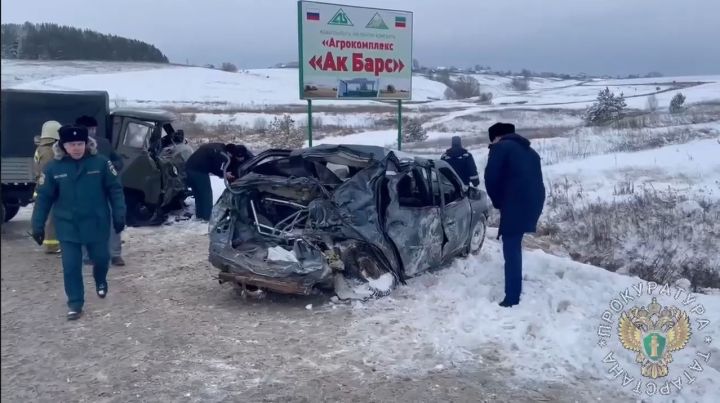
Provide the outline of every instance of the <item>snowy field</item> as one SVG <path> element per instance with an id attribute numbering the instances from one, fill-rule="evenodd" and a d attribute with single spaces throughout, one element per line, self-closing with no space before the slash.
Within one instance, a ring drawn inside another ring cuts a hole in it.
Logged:
<path id="1" fill-rule="evenodd" d="M 296 69 L 254 69 L 233 73 L 198 67 L 186 67 L 140 63 L 120 63 L 116 69 L 109 64 L 94 62 L 38 62 L 2 60 L 2 84 L 4 88 L 71 90 L 106 90 L 117 104 L 129 106 L 180 106 L 216 110 L 241 108 L 261 110 L 270 106 L 283 105 L 305 105 L 304 101 L 298 100 L 297 87 L 298 73 Z M 510 78 L 480 75 L 474 75 L 480 83 L 482 91 L 494 93 L 494 104 L 519 103 L 526 107 L 562 106 L 568 108 L 583 108 L 595 98 L 599 89 L 609 86 L 613 92 L 626 94 L 628 106 L 641 108 L 645 106 L 645 95 L 674 88 L 675 82 L 694 85 L 683 92 L 691 102 L 717 100 L 720 92 L 720 76 L 677 77 L 636 80 L 595 80 L 587 82 L 534 78 L 530 80 L 530 90 L 522 92 L 514 91 L 509 87 Z M 445 88 L 444 84 L 416 75 L 413 79 L 413 101 L 434 101 L 428 107 L 453 107 L 463 103 L 443 101 Z M 379 105 L 372 101 L 318 101 L 316 105 Z M 668 91 L 657 95 L 660 105 L 667 104 L 676 92 Z"/>
<path id="2" fill-rule="evenodd" d="M 487 367 L 521 383 L 530 380 L 626 392 L 630 399 L 649 401 L 715 402 L 720 394 L 720 288 L 691 286 L 689 278 L 673 278 L 664 294 L 661 286 L 649 293 L 648 284 L 631 272 L 575 262 L 583 259 L 580 238 L 573 249 L 555 239 L 563 233 L 529 237 L 524 254 L 524 291 L 521 305 L 508 311 L 495 303 L 502 298 L 503 266 L 501 247 L 491 230 L 480 255 L 457 261 L 450 267 L 414 278 L 384 299 L 349 303 L 332 300 L 310 307 L 313 322 L 333 321 L 341 311 L 348 325 L 332 344 L 335 349 L 316 353 L 338 359 L 357 353 L 366 367 L 380 368 L 391 376 L 412 376 Z M 543 159 L 544 178 L 549 191 L 560 186 L 568 199 L 580 206 L 606 205 L 611 209 L 649 188 L 684 197 L 677 200 L 679 220 L 700 229 L 694 236 L 672 235 L 666 242 L 647 249 L 689 248 L 712 269 L 720 272 L 719 230 L 720 214 L 720 76 L 590 81 L 531 79 L 529 91 L 513 91 L 506 77 L 475 75 L 484 90 L 494 93 L 492 105 L 479 105 L 475 102 L 443 100 L 445 85 L 417 76 L 413 78 L 414 104 L 408 105 L 408 115 L 421 119 L 429 137 L 422 143 L 405 145 L 405 151 L 436 158 L 449 145 L 449 136 L 460 135 L 482 169 L 487 158 L 487 127 L 498 120 L 515 123 L 519 133 L 527 135 Z M 3 88 L 83 90 L 108 90 L 115 105 L 176 108 L 210 131 L 224 124 L 242 131 L 265 124 L 286 111 L 298 122 L 306 118 L 297 95 L 297 70 L 268 69 L 229 73 L 201 68 L 126 64 L 114 69 L 102 63 L 65 64 L 60 67 L 45 63 L 2 61 Z M 686 348 L 673 353 L 669 376 L 654 381 L 660 389 L 666 385 L 671 396 L 652 392 L 632 353 L 621 346 L 617 336 L 617 317 L 612 300 L 622 301 L 623 309 L 648 304 L 654 295 L 660 303 L 688 311 L 693 332 Z M 392 106 L 370 102 L 317 102 L 326 108 L 314 114 L 323 124 L 348 133 L 325 132 L 314 144 L 368 144 L 397 147 L 397 130 L 385 121 L 393 117 Z M 605 85 L 628 96 L 627 105 L 643 118 L 648 94 L 656 93 L 661 110 L 639 123 L 636 119 L 617 127 L 585 127 L 579 114 Z M 156 230 L 130 228 L 126 233 L 130 244 L 152 243 L 156 248 L 170 248 L 187 240 L 205 239 L 207 228 L 193 221 L 176 223 Z M 687 96 L 688 112 L 681 117 L 667 114 L 667 104 L 678 91 Z M 559 208 L 548 200 L 544 225 L 569 225 Z M 611 337 L 599 337 L 605 310 L 613 314 Z M 655 240 L 638 238 L 629 242 L 636 251 Z M 216 200 L 224 188 L 222 181 L 212 181 Z M 250 142 L 257 152 L 263 147 L 262 135 Z M 17 220 L 26 222 L 30 210 L 24 208 Z M 682 385 L 665 384 L 682 376 Z M 642 296 L 634 294 L 639 284 L 644 284 Z M 698 249 L 693 242 L 711 242 Z M 690 385 L 685 374 L 696 379 Z M 613 378 L 620 367 L 625 372 Z M 205 246 L 196 253 L 207 254 Z"/>

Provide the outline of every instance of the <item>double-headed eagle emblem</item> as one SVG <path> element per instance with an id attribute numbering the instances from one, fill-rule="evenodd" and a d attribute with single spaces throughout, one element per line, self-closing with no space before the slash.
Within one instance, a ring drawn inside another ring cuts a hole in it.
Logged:
<path id="1" fill-rule="evenodd" d="M 672 352 L 678 351 L 686 347 L 691 335 L 690 321 L 687 313 L 673 306 L 662 306 L 657 303 L 657 299 L 653 298 L 650 304 L 645 307 L 634 307 L 628 311 L 623 312 L 620 318 L 618 331 L 620 340 L 624 348 L 637 353 L 636 362 L 641 365 L 641 372 L 643 376 L 654 379 L 668 375 L 668 365 L 672 360 Z"/>

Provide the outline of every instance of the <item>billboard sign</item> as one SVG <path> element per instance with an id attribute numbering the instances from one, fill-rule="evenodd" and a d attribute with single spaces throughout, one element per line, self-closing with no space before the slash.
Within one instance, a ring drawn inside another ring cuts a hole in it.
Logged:
<path id="1" fill-rule="evenodd" d="M 412 95 L 412 30 L 413 16 L 411 12 L 340 5 L 307 1 L 298 1 L 298 8 L 300 91 L 300 99 L 353 99 L 410 100 Z"/>

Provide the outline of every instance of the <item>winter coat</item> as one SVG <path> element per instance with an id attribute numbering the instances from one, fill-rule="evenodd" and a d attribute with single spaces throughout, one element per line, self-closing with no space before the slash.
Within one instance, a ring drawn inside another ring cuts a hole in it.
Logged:
<path id="1" fill-rule="evenodd" d="M 208 174 L 212 174 L 221 178 L 224 176 L 223 171 L 223 164 L 229 163 L 230 157 L 224 150 L 226 145 L 222 143 L 208 143 L 200 146 L 188 159 L 185 164 L 185 169 Z"/>
<path id="2" fill-rule="evenodd" d="M 93 135 L 93 139 L 97 142 L 97 150 L 99 154 L 104 156 L 110 160 L 114 166 L 117 171 L 123 170 L 124 163 L 121 157 L 116 153 L 111 144 L 109 140 L 105 137 L 94 137 Z"/>
<path id="3" fill-rule="evenodd" d="M 126 208 L 122 188 L 115 169 L 111 162 L 105 157 L 97 154 L 97 144 L 92 137 L 88 141 L 86 154 L 79 160 L 72 159 L 57 143 L 53 145 L 54 159 L 45 168 L 38 182 L 38 194 L 31 222 L 34 232 L 41 232 L 51 210 L 54 218 L 57 237 L 58 241 L 81 243 L 86 244 L 108 239 L 110 232 L 111 210 L 112 206 L 112 222 L 117 225 L 125 223 Z"/>
<path id="4" fill-rule="evenodd" d="M 50 138 L 40 138 L 34 156 L 34 173 L 36 184 L 46 165 L 54 159 L 53 145 L 57 140 Z"/>
<path id="5" fill-rule="evenodd" d="M 542 212 L 545 198 L 545 191 L 539 155 L 530 146 L 530 141 L 515 133 L 502 136 L 499 142 L 491 145 L 487 164 L 484 176 L 487 192 L 495 208 L 499 209 L 501 213 L 499 235 L 517 235 L 529 232 L 535 232 L 538 220 Z"/>
<path id="6" fill-rule="evenodd" d="M 475 186 L 479 186 L 479 176 L 477 170 L 476 164 L 472 155 L 465 149 L 461 147 L 451 147 L 442 155 L 441 159 L 447 162 L 457 173 L 466 186 L 471 183 Z"/>

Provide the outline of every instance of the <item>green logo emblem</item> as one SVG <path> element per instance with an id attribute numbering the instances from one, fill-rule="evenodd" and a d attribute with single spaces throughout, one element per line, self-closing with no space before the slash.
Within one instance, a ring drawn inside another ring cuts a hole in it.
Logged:
<path id="1" fill-rule="evenodd" d="M 338 11 L 331 19 L 328 23 L 328 25 L 334 25 L 353 26 L 353 24 L 349 18 L 342 9 L 339 9 Z"/>
<path id="2" fill-rule="evenodd" d="M 643 339 L 643 346 L 645 355 L 652 361 L 659 361 L 662 357 L 664 353 L 667 341 L 666 337 L 662 334 L 653 332 L 646 335 Z"/>
<path id="3" fill-rule="evenodd" d="M 388 27 L 382 18 L 379 13 L 375 13 L 375 14 L 371 20 L 370 20 L 366 26 L 366 28 L 381 29 L 385 29 L 385 30 L 389 29 Z"/>

